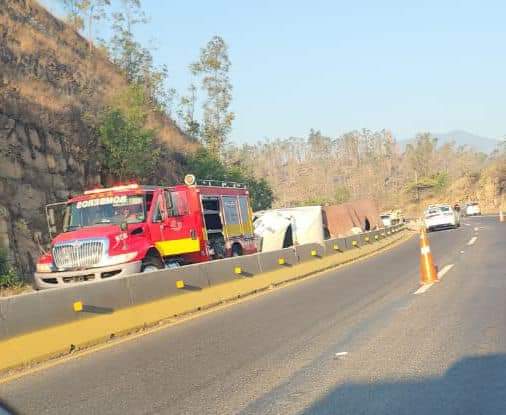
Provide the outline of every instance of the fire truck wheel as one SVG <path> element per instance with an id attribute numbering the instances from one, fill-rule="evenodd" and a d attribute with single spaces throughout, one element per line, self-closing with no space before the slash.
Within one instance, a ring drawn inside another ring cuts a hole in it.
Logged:
<path id="1" fill-rule="evenodd" d="M 238 244 L 234 244 L 232 247 L 232 255 L 233 257 L 242 256 L 242 247 Z"/>
<path id="2" fill-rule="evenodd" d="M 147 256 L 143 261 L 141 269 L 141 272 L 151 272 L 159 270 L 164 268 L 164 267 L 161 261 L 157 258 L 152 256 Z"/>

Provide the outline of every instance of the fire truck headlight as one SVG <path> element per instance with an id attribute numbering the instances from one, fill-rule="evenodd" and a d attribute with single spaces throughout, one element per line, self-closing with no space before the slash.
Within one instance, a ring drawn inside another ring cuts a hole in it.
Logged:
<path id="1" fill-rule="evenodd" d="M 106 266 L 115 265 L 128 262 L 134 259 L 138 254 L 138 252 L 134 251 L 135 252 L 124 253 L 126 254 L 112 255 L 107 257 L 103 259 L 100 265 L 101 266 Z"/>
<path id="2" fill-rule="evenodd" d="M 36 272 L 41 273 L 49 273 L 55 270 L 52 264 L 50 263 L 37 263 L 36 266 Z"/>

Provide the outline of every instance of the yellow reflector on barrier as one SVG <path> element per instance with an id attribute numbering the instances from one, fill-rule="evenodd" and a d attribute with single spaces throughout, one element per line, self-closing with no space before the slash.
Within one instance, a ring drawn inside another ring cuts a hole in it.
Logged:
<path id="1" fill-rule="evenodd" d="M 379 236 L 377 235 L 375 235 L 375 239 L 378 240 L 379 238 Z"/>
<path id="2" fill-rule="evenodd" d="M 334 250 L 339 250 L 339 246 L 336 244 L 334 244 L 333 247 Z"/>
<path id="3" fill-rule="evenodd" d="M 242 268 L 238 266 L 234 268 L 234 273 L 237 274 L 241 274 L 242 272 Z"/>
<path id="4" fill-rule="evenodd" d="M 317 256 L 317 251 L 315 250 L 311 250 L 311 256 Z"/>
<path id="5" fill-rule="evenodd" d="M 76 312 L 81 312 L 83 309 L 83 305 L 82 301 L 78 301 L 73 303 L 73 310 Z"/>
<path id="6" fill-rule="evenodd" d="M 278 264 L 281 265 L 285 265 L 285 263 L 286 263 L 284 258 L 279 258 L 278 260 Z"/>
<path id="7" fill-rule="evenodd" d="M 181 289 L 185 287 L 185 284 L 183 280 L 180 280 L 176 281 L 176 287 L 179 289 Z"/>
<path id="8" fill-rule="evenodd" d="M 369 242 L 370 240 L 369 236 L 367 236 L 364 238 L 366 242 Z"/>
<path id="9" fill-rule="evenodd" d="M 359 243 L 355 240 L 353 240 L 352 243 L 353 246 L 357 246 L 358 244 Z"/>

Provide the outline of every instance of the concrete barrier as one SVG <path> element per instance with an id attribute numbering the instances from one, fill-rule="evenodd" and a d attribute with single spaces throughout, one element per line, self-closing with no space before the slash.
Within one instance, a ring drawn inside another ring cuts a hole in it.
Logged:
<path id="1" fill-rule="evenodd" d="M 309 243 L 311 244 L 296 245 L 295 249 L 299 262 L 303 262 L 313 260 L 317 260 L 323 258 L 325 255 L 325 246 L 315 243 Z"/>
<path id="2" fill-rule="evenodd" d="M 258 256 L 262 254 L 255 254 L 239 257 L 227 258 L 217 261 L 212 261 L 205 264 L 202 264 L 204 273 L 208 279 L 210 287 L 225 283 L 248 277 L 252 277 L 261 273 L 261 271 Z"/>
<path id="3" fill-rule="evenodd" d="M 374 251 L 374 243 L 380 248 L 391 242 L 373 238 L 367 244 L 362 235 L 325 241 L 325 245 L 307 244 L 281 250 L 187 266 L 179 268 L 134 275 L 26 294 L 0 299 L 0 371 L 56 356 L 71 350 L 102 342 L 117 334 L 132 332 L 174 316 L 208 307 L 218 303 L 287 282 L 344 263 Z M 387 233 L 383 229 L 367 233 L 370 237 Z M 78 301 L 83 311 L 75 311 L 72 305 Z M 365 249 L 357 249 L 352 240 L 363 245 Z M 336 256 L 335 245 L 344 252 Z M 393 234 L 388 237 L 393 240 L 401 238 Z"/>
<path id="4" fill-rule="evenodd" d="M 384 237 L 387 235 L 385 234 L 384 236 L 384 232 L 383 229 L 378 229 L 378 230 L 373 231 L 374 237 L 376 241 L 384 239 Z"/>
<path id="5" fill-rule="evenodd" d="M 344 239 L 346 247 L 348 250 L 355 249 L 359 248 L 364 244 L 360 235 L 354 235 L 344 238 Z"/>
<path id="6" fill-rule="evenodd" d="M 125 278 L 116 278 L 118 279 L 105 280 L 100 283 L 85 283 L 78 286 L 67 287 L 24 294 L 2 299 L 2 307 L 4 311 L 3 326 L 6 338 L 52 326 L 91 317 L 102 314 L 112 313 L 118 309 L 127 307 L 131 305 L 129 289 Z M 73 304 L 79 301 L 85 306 L 82 312 L 74 312 Z"/>
<path id="7" fill-rule="evenodd" d="M 169 269 L 147 273 L 138 274 L 125 277 L 127 281 L 132 304 L 141 304 L 170 296 L 183 295 L 189 292 L 196 291 L 209 288 L 210 284 L 207 276 L 203 269 L 203 264 L 194 264 L 179 268 Z M 182 287 L 178 288 L 177 281 L 182 281 Z"/>
<path id="8" fill-rule="evenodd" d="M 330 256 L 328 255 L 333 255 L 339 253 L 341 253 L 347 250 L 346 243 L 344 239 L 345 238 L 336 238 L 334 239 L 330 239 L 325 241 L 325 255 Z"/>
<path id="9" fill-rule="evenodd" d="M 374 236 L 374 231 L 367 231 L 369 232 L 365 232 L 362 236 L 363 244 L 365 245 L 373 243 L 375 241 Z"/>
<path id="10" fill-rule="evenodd" d="M 261 271 L 264 272 L 276 270 L 296 265 L 298 264 L 298 258 L 296 252 L 294 248 L 286 248 L 280 250 L 265 252 L 258 254 L 258 258 L 260 266 Z"/>

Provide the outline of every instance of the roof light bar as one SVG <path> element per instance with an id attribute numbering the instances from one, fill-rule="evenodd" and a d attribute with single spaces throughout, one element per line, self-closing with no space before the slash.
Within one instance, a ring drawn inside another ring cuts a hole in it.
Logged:
<path id="1" fill-rule="evenodd" d="M 135 183 L 131 183 L 133 184 L 121 185 L 108 188 L 97 188 L 89 190 L 87 190 L 83 193 L 86 195 L 99 193 L 111 191 L 123 191 L 127 190 L 138 189 L 139 185 Z"/>
<path id="2" fill-rule="evenodd" d="M 242 189 L 246 187 L 244 183 L 231 182 L 215 180 L 204 179 L 206 180 L 198 180 L 195 182 L 199 185 L 203 186 L 218 187 L 237 188 Z"/>

